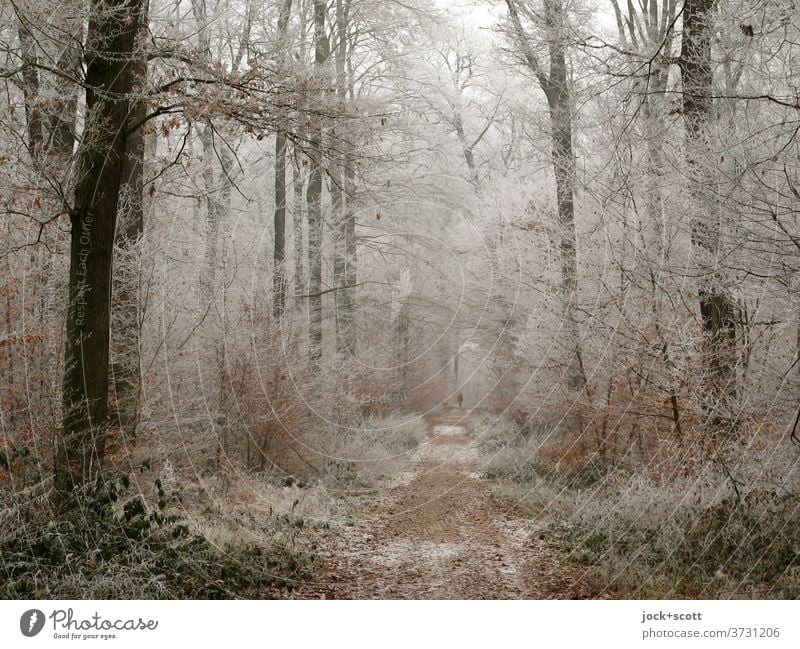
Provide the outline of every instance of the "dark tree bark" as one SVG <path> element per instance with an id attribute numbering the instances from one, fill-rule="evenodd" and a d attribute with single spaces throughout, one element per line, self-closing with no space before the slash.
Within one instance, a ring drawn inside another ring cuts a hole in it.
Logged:
<path id="1" fill-rule="evenodd" d="M 280 129 L 276 134 L 275 153 L 276 157 L 275 164 L 275 195 L 274 228 L 273 279 L 273 316 L 279 319 L 284 312 L 286 296 L 285 247 L 286 211 L 286 132 Z"/>
<path id="2" fill-rule="evenodd" d="M 108 415 L 110 298 L 114 241 L 120 185 L 124 163 L 129 109 L 128 94 L 131 90 L 133 52 L 142 0 L 92 0 L 90 4 L 88 39 L 85 51 L 86 120 L 78 156 L 79 171 L 71 220 L 70 266 L 63 394 L 63 429 L 56 446 L 54 474 L 57 505 L 66 505 L 77 490 L 86 485 L 100 473 Z"/>
<path id="3" fill-rule="evenodd" d="M 55 76 L 55 95 L 49 103 L 48 109 L 44 114 L 48 134 L 46 145 L 48 155 L 57 165 L 66 169 L 66 161 L 73 155 L 76 139 L 77 112 L 81 79 L 83 74 L 82 65 L 84 32 L 83 19 L 84 12 L 82 0 L 66 0 L 58 10 L 59 16 L 63 23 L 64 42 L 60 44 L 61 49 L 56 62 L 56 67 L 60 73 Z"/>
<path id="4" fill-rule="evenodd" d="M 410 342 L 410 329 L 409 306 L 407 301 L 403 301 L 398 314 L 397 323 L 397 329 L 398 351 L 397 363 L 400 368 L 400 380 L 404 390 L 407 389 L 408 365 L 410 356 L 409 352 Z"/>
<path id="5" fill-rule="evenodd" d="M 281 317 L 285 309 L 286 291 L 285 246 L 286 214 L 286 139 L 287 127 L 285 119 L 282 126 L 278 128 L 276 135 L 275 150 L 275 191 L 273 275 L 273 315 L 277 318 Z M 277 28 L 278 34 L 279 64 L 281 68 L 285 68 L 286 62 L 287 32 L 292 3 L 292 0 L 283 0 L 280 9 Z"/>
<path id="6" fill-rule="evenodd" d="M 481 194 L 481 185 L 474 154 L 474 148 L 477 142 L 470 144 L 467 142 L 466 135 L 463 124 L 463 119 L 459 111 L 455 110 L 453 116 L 453 121 L 456 132 L 468 170 L 471 182 L 477 193 Z"/>
<path id="7" fill-rule="evenodd" d="M 19 18 L 18 31 L 23 68 L 22 73 L 28 140 L 28 145 L 31 151 L 35 155 L 40 151 L 43 144 L 43 136 L 41 110 L 39 103 L 39 77 L 37 65 L 38 61 L 35 42 L 23 18 Z"/>
<path id="8" fill-rule="evenodd" d="M 147 73 L 147 60 L 144 52 L 148 23 L 149 0 L 143 0 L 137 28 L 137 55 L 131 66 L 131 81 L 133 92 L 141 97 L 132 102 L 128 122 L 128 133 L 122 167 L 122 184 L 120 191 L 115 242 L 117 250 L 113 286 L 111 350 L 116 423 L 129 442 L 134 440 L 138 420 L 141 383 L 140 354 L 140 330 L 138 244 L 144 232 L 144 175 L 145 137 L 140 126 L 145 120 L 147 109 L 143 96 Z"/>
<path id="9" fill-rule="evenodd" d="M 714 171 L 711 164 L 703 161 L 704 153 L 710 149 L 709 129 L 713 114 L 713 71 L 711 53 L 711 22 L 715 0 L 686 0 L 683 12 L 683 32 L 679 63 L 683 86 L 683 105 L 687 172 L 691 210 L 691 233 L 694 250 L 700 263 L 699 308 L 706 334 L 705 362 L 709 386 L 706 408 L 716 431 L 733 432 L 734 425 L 725 422 L 726 405 L 736 397 L 736 305 L 726 288 L 719 264 L 720 227 L 719 216 L 713 199 Z"/>
<path id="10" fill-rule="evenodd" d="M 56 156 L 58 160 L 66 160 L 72 155 L 76 140 L 75 135 L 78 100 L 77 85 L 70 79 L 60 75 L 56 79 L 56 97 L 52 111 L 48 112 L 49 124 L 49 136 L 48 149 L 51 155 Z M 58 60 L 57 67 L 65 75 L 74 79 L 79 79 L 81 74 L 80 43 L 71 43 L 64 50 Z"/>

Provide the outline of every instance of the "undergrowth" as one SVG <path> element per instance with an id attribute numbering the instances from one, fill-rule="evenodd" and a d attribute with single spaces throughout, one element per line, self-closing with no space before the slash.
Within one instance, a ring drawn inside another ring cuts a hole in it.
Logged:
<path id="1" fill-rule="evenodd" d="M 59 516 L 48 515 L 46 508 L 16 505 L 13 523 L 7 509 L 0 541 L 0 596 L 11 599 L 194 599 L 254 598 L 289 589 L 307 573 L 307 559 L 277 547 L 264 547 L 258 544 L 217 546 L 193 530 L 173 510 L 178 497 L 166 493 L 156 480 L 157 503 L 151 507 L 141 495 L 130 493 L 130 480 L 124 477 L 100 480 L 79 499 L 80 505 Z"/>
<path id="2" fill-rule="evenodd" d="M 690 473 L 666 472 L 663 466 L 637 465 L 631 462 L 605 466 L 590 456 L 577 464 L 564 455 L 554 462 L 552 448 L 564 448 L 563 435 L 546 426 L 521 428 L 511 422 L 494 422 L 494 431 L 482 436 L 483 476 L 495 480 L 499 491 L 515 502 L 520 510 L 532 519 L 532 534 L 559 546 L 569 558 L 590 567 L 600 590 L 622 598 L 800 598 L 800 503 L 798 477 L 790 446 L 780 453 L 773 447 L 728 449 L 724 465 L 713 456 L 696 462 Z"/>
<path id="3" fill-rule="evenodd" d="M 320 472 L 324 483 L 333 489 L 371 489 L 382 485 L 408 467 L 414 454 L 421 446 L 425 439 L 426 422 L 418 416 L 389 416 L 385 417 L 367 417 L 356 425 L 331 432 L 321 443 L 322 468 Z"/>
<path id="4" fill-rule="evenodd" d="M 137 456 L 119 462 L 128 469 L 108 470 L 107 477 L 75 497 L 76 506 L 62 514 L 54 514 L 46 490 L 47 463 L 41 458 L 18 453 L 1 456 L 6 483 L 0 483 L 0 597 L 12 599 L 204 599 L 286 597 L 309 580 L 317 564 L 316 530 L 344 525 L 355 516 L 362 498 L 391 482 L 409 468 L 425 436 L 425 421 L 416 415 L 360 416 L 348 425 L 330 426 L 318 433 L 314 448 L 303 448 L 310 461 L 290 473 L 277 467 L 259 471 L 233 459 L 215 463 L 213 440 L 195 439 L 191 450 L 193 462 L 179 462 L 184 447 L 160 449 L 156 461 L 149 454 L 159 448 L 154 440 L 143 438 Z"/>

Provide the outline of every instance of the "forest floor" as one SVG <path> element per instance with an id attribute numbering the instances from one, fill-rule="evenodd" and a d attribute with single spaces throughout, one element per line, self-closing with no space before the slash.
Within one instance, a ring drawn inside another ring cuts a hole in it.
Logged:
<path id="1" fill-rule="evenodd" d="M 569 561 L 544 538 L 532 538 L 522 515 L 515 510 L 514 503 L 495 494 L 490 483 L 478 476 L 479 461 L 475 440 L 468 432 L 469 411 L 452 408 L 428 423 L 427 440 L 412 471 L 398 480 L 396 485 L 376 495 L 368 510 L 345 527 L 320 530 L 318 543 L 322 564 L 317 583 L 304 586 L 292 594 L 292 598 L 368 599 L 582 599 L 597 597 L 597 591 L 589 584 L 588 569 Z"/>

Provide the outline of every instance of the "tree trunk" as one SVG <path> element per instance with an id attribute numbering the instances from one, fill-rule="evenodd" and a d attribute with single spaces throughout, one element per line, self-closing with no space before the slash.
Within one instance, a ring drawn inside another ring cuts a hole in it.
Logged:
<path id="1" fill-rule="evenodd" d="M 468 170 L 470 181 L 478 195 L 482 195 L 480 180 L 478 173 L 474 155 L 473 148 L 467 141 L 464 129 L 462 116 L 458 110 L 454 110 L 453 117 L 453 121 L 456 132 Z"/>
<path id="2" fill-rule="evenodd" d="M 275 199 L 274 222 L 273 287 L 273 316 L 279 320 L 285 310 L 286 292 L 285 245 L 286 213 L 286 133 L 287 129 L 286 120 L 283 120 L 276 133 L 275 152 Z M 278 35 L 278 50 L 279 65 L 282 71 L 286 65 L 287 30 L 293 0 L 284 0 L 280 8 L 277 27 Z"/>
<path id="3" fill-rule="evenodd" d="M 335 217 L 334 246 L 334 283 L 338 290 L 334 291 L 335 303 L 336 347 L 337 353 L 349 355 L 353 354 L 352 337 L 352 302 L 349 292 L 355 289 L 348 283 L 347 262 L 348 225 L 353 211 L 348 208 L 349 198 L 347 194 L 346 179 L 348 160 L 347 152 L 349 133 L 347 126 L 347 75 L 346 71 L 348 47 L 349 0 L 336 0 L 337 45 L 336 50 L 336 83 L 338 106 L 341 118 L 332 132 L 338 132 L 338 136 L 332 135 L 331 149 L 336 152 L 333 167 L 335 171 L 332 178 L 332 200 Z"/>
<path id="4" fill-rule="evenodd" d="M 309 359 L 313 369 L 318 369 L 322 358 L 322 232 L 323 225 L 322 210 L 322 120 L 319 113 L 321 109 L 321 104 L 312 119 L 309 137 L 311 164 L 307 191 L 308 231 L 309 292 L 308 305 L 309 345 Z M 324 96 L 321 88 L 323 84 L 323 68 L 329 56 L 329 45 L 325 30 L 326 3 L 322 0 L 314 0 L 315 66 L 316 82 L 321 87 L 316 99 L 321 102 Z"/>
<path id="5" fill-rule="evenodd" d="M 553 165 L 556 184 L 557 214 L 560 233 L 560 249 L 562 280 L 563 319 L 566 336 L 566 343 L 571 359 L 567 368 L 569 385 L 577 390 L 587 389 L 587 381 L 584 366 L 577 317 L 577 247 L 574 217 L 574 185 L 576 174 L 572 137 L 571 93 L 568 78 L 564 40 L 566 36 L 565 11 L 560 0 L 544 0 L 544 22 L 547 33 L 549 60 L 549 71 L 545 73 L 539 62 L 520 21 L 516 0 L 506 0 L 516 37 L 522 48 L 527 65 L 535 75 L 547 99 L 550 115 Z"/>
<path id="6" fill-rule="evenodd" d="M 569 367 L 569 383 L 575 389 L 584 389 L 586 382 L 583 367 L 578 325 L 575 315 L 577 304 L 577 272 L 576 239 L 574 219 L 574 187 L 575 167 L 572 146 L 572 128 L 570 115 L 569 96 L 564 75 L 563 82 L 557 79 L 546 92 L 550 109 L 550 113 L 553 145 L 552 152 L 556 187 L 558 222 L 560 233 L 560 249 L 562 280 L 562 295 L 564 302 L 564 324 L 567 336 L 567 343 L 574 356 L 574 361 Z"/>
<path id="7" fill-rule="evenodd" d="M 691 210 L 691 234 L 693 247 L 700 266 L 699 305 L 706 337 L 704 353 L 708 383 L 708 393 L 705 406 L 715 430 L 719 432 L 733 432 L 735 424 L 725 422 L 729 405 L 736 397 L 736 306 L 727 289 L 719 264 L 720 227 L 719 214 L 713 203 L 714 171 L 711 164 L 702 160 L 709 148 L 709 128 L 713 115 L 713 72 L 711 54 L 711 22 L 715 0 L 687 0 L 684 6 L 682 43 L 679 61 L 683 86 L 683 105 L 687 172 Z"/>
<path id="8" fill-rule="evenodd" d="M 226 220 L 230 209 L 232 189 L 231 173 L 233 161 L 231 153 L 224 141 L 220 147 L 215 146 L 214 126 L 211 119 L 206 119 L 200 136 L 204 151 L 204 165 L 202 174 L 206 193 L 205 250 L 205 263 L 200 277 L 201 295 L 201 314 L 207 311 L 216 312 L 218 322 L 222 323 L 225 315 L 215 302 L 218 290 L 219 250 L 219 234 L 220 224 Z M 197 37 L 201 51 L 208 62 L 214 60 L 208 30 L 209 22 L 205 0 L 192 0 L 191 4 L 198 30 Z M 232 71 L 235 72 L 244 54 L 244 47 L 248 41 L 251 22 L 249 18 L 240 45 L 239 51 L 232 60 Z M 218 159 L 221 167 L 219 177 L 215 171 L 214 158 Z M 224 340 L 224 330 L 218 340 Z"/>
<path id="9" fill-rule="evenodd" d="M 273 276 L 273 315 L 276 319 L 280 319 L 284 312 L 286 297 L 285 248 L 286 213 L 286 132 L 280 128 L 276 134 L 275 149 L 275 194 L 274 227 Z"/>
<path id="10" fill-rule="evenodd" d="M 124 163 L 129 107 L 127 96 L 131 89 L 131 64 L 138 22 L 129 18 L 139 16 L 143 0 L 92 0 L 90 4 L 88 40 L 85 53 L 86 121 L 78 157 L 79 175 L 75 192 L 75 205 L 71 215 L 71 242 L 63 394 L 63 428 L 55 453 L 54 473 L 57 505 L 65 506 L 76 490 L 88 484 L 99 474 L 108 415 L 110 302 L 113 248 L 120 186 Z"/>
<path id="11" fill-rule="evenodd" d="M 115 410 L 118 426 L 129 442 L 134 440 L 138 419 L 141 382 L 140 352 L 139 265 L 139 243 L 144 231 L 144 173 L 145 139 L 141 126 L 146 116 L 146 102 L 141 98 L 131 106 L 125 155 L 122 164 L 122 185 L 120 191 L 115 239 L 117 260 L 113 280 L 113 289 L 111 347 Z M 131 82 L 136 93 L 143 95 L 147 72 L 147 60 L 144 54 L 149 0 L 144 0 L 139 18 L 137 51 L 139 55 L 131 66 Z"/>
<path id="12" fill-rule="evenodd" d="M 342 168 L 335 161 L 333 166 L 338 168 L 332 171 L 331 186 L 331 202 L 335 221 L 333 233 L 334 253 L 333 267 L 334 279 L 334 316 L 336 347 L 337 353 L 342 354 L 347 352 L 347 347 L 345 335 L 345 323 L 346 319 L 345 308 L 347 288 L 346 271 L 346 224 L 344 203 L 343 180 Z M 335 141 L 330 144 L 335 147 Z"/>
<path id="13" fill-rule="evenodd" d="M 397 363 L 400 368 L 400 379 L 404 392 L 407 388 L 408 368 L 408 364 L 410 356 L 409 352 L 410 342 L 410 328 L 409 309 L 408 302 L 404 300 L 399 310 L 397 321 L 398 354 Z"/>
<path id="14" fill-rule="evenodd" d="M 556 184 L 558 220 L 561 238 L 560 243 L 565 322 L 569 345 L 574 355 L 574 362 L 570 367 L 570 385 L 579 390 L 587 387 L 577 321 L 575 316 L 577 305 L 577 251 L 574 212 L 574 186 L 576 171 L 572 140 L 571 94 L 568 80 L 564 42 L 565 15 L 561 0 L 545 0 L 545 19 L 549 34 L 548 42 L 550 61 L 549 83 L 544 89 L 550 111 L 553 147 L 553 161 Z"/>
<path id="15" fill-rule="evenodd" d="M 644 200 L 647 219 L 644 230 L 643 247 L 647 250 L 652 250 L 660 257 L 665 251 L 664 208 L 662 190 L 662 180 L 665 169 L 663 130 L 664 111 L 663 100 L 667 85 L 669 68 L 668 60 L 672 53 L 676 0 L 661 0 L 660 10 L 658 0 L 651 0 L 637 9 L 629 2 L 626 7 L 627 14 L 624 18 L 618 0 L 611 0 L 615 15 L 620 43 L 623 49 L 630 53 L 627 57 L 630 64 L 636 66 L 643 57 L 654 56 L 645 76 L 634 74 L 630 79 L 633 96 L 643 95 L 641 103 L 635 103 L 635 112 L 641 110 L 647 150 L 646 187 Z M 635 114 L 624 117 L 626 120 L 635 118 Z"/>
<path id="16" fill-rule="evenodd" d="M 355 204 L 355 137 L 353 129 L 345 128 L 343 136 L 343 146 L 344 191 L 345 205 L 344 211 L 345 233 L 345 283 L 349 288 L 343 294 L 343 321 L 342 325 L 346 348 L 350 354 L 355 354 L 357 341 L 355 326 L 355 298 L 358 280 L 357 273 L 357 250 Z M 346 46 L 344 51 L 346 95 L 349 99 L 351 106 L 355 102 L 351 53 L 352 48 L 344 33 Z M 345 31 L 347 31 L 349 10 L 351 0 L 345 0 Z"/>
<path id="17" fill-rule="evenodd" d="M 35 47 L 35 41 L 23 19 L 21 17 L 18 22 L 18 34 L 23 65 L 22 73 L 28 141 L 28 145 L 34 157 L 43 145 L 43 137 L 41 111 L 39 104 L 39 78 L 37 66 L 38 60 Z"/>
<path id="18" fill-rule="evenodd" d="M 65 24 L 62 33 L 69 36 L 59 43 L 61 49 L 53 67 L 55 71 L 55 92 L 53 97 L 42 99 L 39 71 L 40 59 L 37 50 L 36 29 L 30 29 L 40 18 L 34 14 L 27 16 L 22 8 L 15 6 L 22 63 L 22 87 L 25 106 L 28 144 L 34 156 L 43 153 L 50 157 L 55 169 L 66 174 L 68 170 L 67 160 L 72 155 L 75 141 L 74 133 L 76 121 L 79 86 L 74 80 L 82 76 L 81 62 L 82 34 L 83 28 L 78 17 L 81 13 L 71 0 L 53 11 L 57 14 L 57 19 Z"/>
<path id="19" fill-rule="evenodd" d="M 213 130 L 210 122 L 206 122 L 200 135 L 204 151 L 203 170 L 202 174 L 205 188 L 206 212 L 204 231 L 204 262 L 201 277 L 201 312 L 214 311 L 213 303 L 217 289 L 219 233 L 220 222 L 225 209 L 219 195 L 220 191 L 213 163 L 214 153 Z"/>
<path id="20" fill-rule="evenodd" d="M 306 174 L 304 170 L 305 154 L 303 150 L 303 143 L 306 137 L 303 106 L 299 106 L 299 115 L 295 132 L 295 142 L 293 148 L 293 207 L 294 283 L 295 309 L 300 305 L 300 297 L 306 292 L 305 261 L 307 250 L 304 239 L 306 213 L 305 208 L 305 189 Z M 298 43 L 297 48 L 300 54 L 300 62 L 303 68 L 296 76 L 302 76 L 305 72 L 305 65 L 307 44 L 306 35 L 306 21 L 305 2 L 298 2 L 299 16 Z"/>
<path id="21" fill-rule="evenodd" d="M 300 146 L 295 145 L 293 159 L 293 180 L 292 178 L 294 196 L 292 208 L 294 256 L 294 296 L 301 296 L 305 291 L 305 270 L 304 259 L 306 252 L 304 242 L 305 196 L 305 176 L 302 163 L 303 153 Z M 304 136 L 304 130 L 298 127 L 297 139 L 301 141 Z"/>
<path id="22" fill-rule="evenodd" d="M 57 9 L 59 21 L 63 21 L 63 32 L 66 37 L 56 63 L 56 67 L 59 72 L 55 78 L 55 95 L 44 115 L 46 119 L 48 134 L 46 146 L 48 155 L 61 168 L 68 169 L 66 163 L 72 155 L 76 139 L 76 121 L 80 86 L 73 80 L 82 78 L 83 32 L 83 0 L 65 0 Z M 120 2 L 109 2 L 107 11 L 113 11 L 112 7 L 119 6 Z M 99 12 L 102 5 L 97 4 Z"/>

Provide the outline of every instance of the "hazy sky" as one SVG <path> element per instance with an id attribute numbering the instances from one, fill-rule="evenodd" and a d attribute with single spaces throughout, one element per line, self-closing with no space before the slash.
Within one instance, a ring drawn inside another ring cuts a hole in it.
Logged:
<path id="1" fill-rule="evenodd" d="M 466 21 L 478 27 L 489 27 L 494 25 L 501 10 L 499 5 L 488 0 L 435 0 L 436 5 L 453 14 L 463 17 Z"/>
<path id="2" fill-rule="evenodd" d="M 498 17 L 505 14 L 505 3 L 494 0 L 434 0 L 435 4 L 442 9 L 456 16 L 460 16 L 465 22 L 473 25 L 478 28 L 491 28 L 497 23 Z M 591 9 L 597 25 L 605 32 L 615 33 L 616 25 L 610 1 L 606 0 L 599 0 L 587 4 Z"/>

